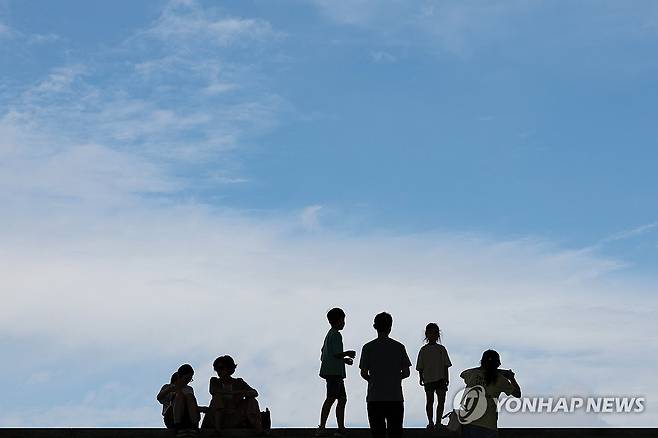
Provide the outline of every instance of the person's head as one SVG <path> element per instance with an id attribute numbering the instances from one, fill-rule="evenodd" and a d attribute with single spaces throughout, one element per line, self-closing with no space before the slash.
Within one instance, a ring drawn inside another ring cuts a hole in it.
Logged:
<path id="1" fill-rule="evenodd" d="M 327 318 L 329 322 L 332 327 L 338 330 L 342 330 L 345 325 L 345 314 L 343 310 L 339 308 L 333 308 L 327 312 Z"/>
<path id="2" fill-rule="evenodd" d="M 217 358 L 213 363 L 213 368 L 217 373 L 219 377 L 223 377 L 225 378 L 231 376 L 236 370 L 237 366 L 232 357 L 228 355 L 224 355 Z"/>
<path id="3" fill-rule="evenodd" d="M 484 352 L 480 361 L 481 367 L 484 371 L 484 376 L 486 384 L 490 384 L 496 381 L 497 377 L 497 370 L 501 363 L 499 353 L 494 350 L 490 349 Z"/>
<path id="4" fill-rule="evenodd" d="M 175 384 L 178 378 L 178 372 L 174 372 L 171 377 L 170 382 L 171 384 Z"/>
<path id="5" fill-rule="evenodd" d="M 384 312 L 375 315 L 373 327 L 377 330 L 378 334 L 382 334 L 387 335 L 391 332 L 393 320 L 391 314 Z"/>
<path id="6" fill-rule="evenodd" d="M 438 325 L 435 323 L 430 323 L 426 325 L 425 334 L 425 341 L 429 343 L 433 343 L 440 342 L 441 338 L 441 332 Z"/>
<path id="7" fill-rule="evenodd" d="M 183 364 L 178 368 L 177 375 L 177 382 L 181 382 L 185 385 L 189 383 L 193 380 L 194 370 L 190 364 Z"/>

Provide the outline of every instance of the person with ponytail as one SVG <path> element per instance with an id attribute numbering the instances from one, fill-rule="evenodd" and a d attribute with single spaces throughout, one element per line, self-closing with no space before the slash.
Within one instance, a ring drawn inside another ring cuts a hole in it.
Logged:
<path id="1" fill-rule="evenodd" d="M 462 372 L 460 376 L 465 382 L 467 388 L 481 386 L 484 390 L 484 395 L 486 399 L 486 409 L 481 416 L 462 426 L 462 438 L 498 438 L 498 429 L 497 425 L 498 415 L 496 401 L 501 393 L 521 398 L 521 389 L 515 378 L 515 373 L 511 370 L 499 369 L 501 362 L 499 353 L 491 349 L 485 351 L 482 356 L 479 367 L 468 369 Z"/>
<path id="2" fill-rule="evenodd" d="M 428 420 L 427 429 L 431 430 L 442 427 L 441 423 L 449 381 L 449 367 L 452 365 L 446 349 L 441 343 L 441 331 L 437 323 L 431 322 L 425 327 L 425 339 L 426 343 L 419 351 L 416 368 L 419 373 L 419 383 L 424 388 L 426 396 L 426 413 Z M 434 421 L 434 402 L 435 394 L 437 399 L 436 414 L 436 424 Z"/>

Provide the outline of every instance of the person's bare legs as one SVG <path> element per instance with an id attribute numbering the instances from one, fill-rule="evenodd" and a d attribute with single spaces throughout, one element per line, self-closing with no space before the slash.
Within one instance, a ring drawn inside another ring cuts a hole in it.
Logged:
<path id="1" fill-rule="evenodd" d="M 176 394 L 174 398 L 173 405 L 173 419 L 174 425 L 179 424 L 182 420 L 186 407 L 186 400 L 183 394 Z"/>
<path id="2" fill-rule="evenodd" d="M 200 421 L 200 415 L 196 398 L 193 394 L 186 394 L 186 404 L 188 412 L 189 417 L 192 422 L 192 424 L 198 428 L 198 425 Z"/>
<path id="3" fill-rule="evenodd" d="M 262 425 L 262 421 L 259 404 L 256 398 L 248 398 L 244 400 L 244 414 L 249 424 L 253 427 L 257 434 L 262 433 L 263 429 Z"/>
<path id="4" fill-rule="evenodd" d="M 173 413 L 174 417 L 174 425 L 180 424 L 186 413 L 192 425 L 198 427 L 200 416 L 196 399 L 193 394 L 176 394 L 173 405 L 174 411 Z"/>
<path id="5" fill-rule="evenodd" d="M 326 424 L 332 407 L 337 398 L 332 397 L 327 397 L 322 406 L 321 413 L 320 423 L 319 428 L 322 429 L 326 428 Z"/>
<path id="6" fill-rule="evenodd" d="M 428 420 L 428 427 L 433 426 L 434 424 L 433 418 L 434 412 L 434 391 L 426 391 L 426 412 Z"/>
<path id="7" fill-rule="evenodd" d="M 338 402 L 336 408 L 336 413 L 337 425 L 339 430 L 344 430 L 345 428 L 344 420 L 345 416 L 345 409 L 347 401 L 347 397 L 342 397 L 338 399 Z"/>
<path id="8" fill-rule="evenodd" d="M 437 396 L 436 419 L 436 424 L 438 427 L 441 423 L 441 421 L 443 414 L 443 412 L 445 407 L 446 391 L 439 389 L 436 391 Z"/>

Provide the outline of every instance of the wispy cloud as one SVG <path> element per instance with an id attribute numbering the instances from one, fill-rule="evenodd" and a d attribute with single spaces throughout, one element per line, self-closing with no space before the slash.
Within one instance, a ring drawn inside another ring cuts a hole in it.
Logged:
<path id="1" fill-rule="evenodd" d="M 619 232 L 611 235 L 601 240 L 599 244 L 603 244 L 617 241 L 636 237 L 640 236 L 657 228 L 658 228 L 658 221 L 649 223 L 630 229 Z"/>
<path id="2" fill-rule="evenodd" d="M 0 22 L 0 39 L 5 38 L 9 38 L 13 36 L 14 34 L 13 30 L 7 25 L 3 23 Z"/>
<path id="3" fill-rule="evenodd" d="M 392 54 L 385 51 L 371 51 L 370 56 L 373 61 L 377 63 L 393 63 L 397 61 L 397 58 L 393 55 Z"/>
<path id="4" fill-rule="evenodd" d="M 236 44 L 244 54 L 252 44 L 269 44 L 278 35 L 266 21 L 221 16 L 220 12 L 203 9 L 195 2 L 172 1 L 168 4 L 159 18 L 147 28 L 136 32 L 118 47 L 107 49 L 105 54 L 54 68 L 41 80 L 24 85 L 22 92 L 4 96 L 3 111 L 0 115 L 1 128 L 7 135 L 0 142 L 8 160 L 3 163 L 9 171 L 3 175 L 2 181 L 6 188 L 12 181 L 20 181 L 22 188 L 62 195 L 60 187 L 85 197 L 97 190 L 107 193 L 110 189 L 128 194 L 141 190 L 145 192 L 165 192 L 180 189 L 182 180 L 173 177 L 174 183 L 164 182 L 162 177 L 174 163 L 191 167 L 202 164 L 204 169 L 196 173 L 187 172 L 201 184 L 226 183 L 226 178 L 219 180 L 210 174 L 217 174 L 229 151 L 235 150 L 243 137 L 257 135 L 275 126 L 278 112 L 287 105 L 276 93 L 258 90 L 255 61 L 243 64 L 226 61 L 224 50 Z M 232 174 L 230 182 L 242 182 L 248 178 Z M 75 184 L 79 178 L 90 178 L 87 186 Z M 31 180 L 20 175 L 37 175 Z M 217 165 L 208 171 L 210 162 Z"/>

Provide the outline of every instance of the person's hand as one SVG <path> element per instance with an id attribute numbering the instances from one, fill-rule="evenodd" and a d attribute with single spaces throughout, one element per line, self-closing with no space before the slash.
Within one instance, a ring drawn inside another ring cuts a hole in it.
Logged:
<path id="1" fill-rule="evenodd" d="M 353 359 L 348 357 L 349 358 L 345 358 L 344 361 L 347 365 L 353 365 Z"/>
<path id="2" fill-rule="evenodd" d="M 500 372 L 503 376 L 509 380 L 513 379 L 515 375 L 515 374 L 511 369 L 509 370 L 500 370 Z"/>
<path id="3" fill-rule="evenodd" d="M 356 351 L 352 350 L 347 350 L 349 351 L 345 351 L 345 355 L 350 358 L 354 359 L 356 356 Z"/>

